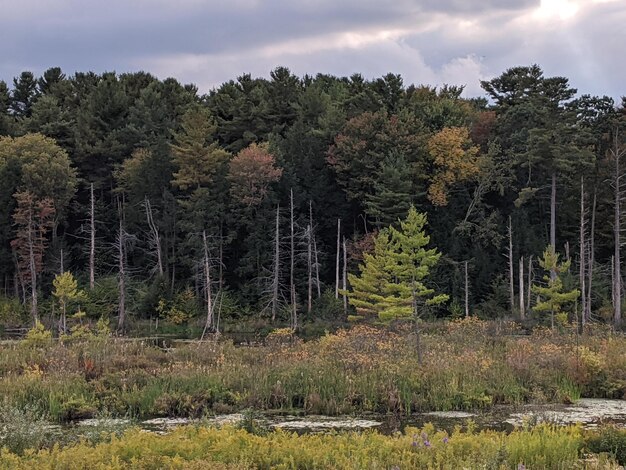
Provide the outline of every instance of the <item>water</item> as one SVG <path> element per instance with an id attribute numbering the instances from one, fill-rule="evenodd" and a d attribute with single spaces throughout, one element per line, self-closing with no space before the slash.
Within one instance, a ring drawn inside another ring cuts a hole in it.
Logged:
<path id="1" fill-rule="evenodd" d="M 317 415 L 301 416 L 258 412 L 254 414 L 255 424 L 267 429 L 281 429 L 302 434 L 335 431 L 360 431 L 374 429 L 384 434 L 390 434 L 402 430 L 407 426 L 420 427 L 427 423 L 433 423 L 437 428 L 451 431 L 457 426 L 465 427 L 470 419 L 474 424 L 475 429 L 490 429 L 509 432 L 526 422 L 540 422 L 545 421 L 563 425 L 581 423 L 586 429 L 609 423 L 626 428 L 626 400 L 582 399 L 572 405 L 528 405 L 517 407 L 502 406 L 493 408 L 488 411 L 472 413 L 455 411 L 422 413 L 404 417 L 392 415 L 372 414 L 358 416 L 338 416 L 334 417 Z M 77 433 L 86 432 L 90 429 L 104 428 L 108 431 L 133 426 L 155 433 L 166 433 L 173 428 L 181 425 L 196 424 L 211 426 L 236 425 L 247 419 L 244 414 L 235 413 L 209 417 L 199 420 L 184 418 L 158 418 L 142 421 L 109 418 L 84 420 L 65 427 Z"/>

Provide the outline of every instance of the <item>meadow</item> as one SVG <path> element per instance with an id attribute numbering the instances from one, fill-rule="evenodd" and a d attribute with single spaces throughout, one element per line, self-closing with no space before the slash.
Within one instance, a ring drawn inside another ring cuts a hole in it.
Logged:
<path id="1" fill-rule="evenodd" d="M 486 409 L 501 404 L 548 403 L 570 403 L 581 397 L 604 398 L 624 398 L 626 390 L 626 337 L 603 328 L 580 335 L 574 328 L 521 330 L 516 323 L 482 321 L 471 319 L 425 324 L 423 338 L 424 361 L 421 365 L 417 363 L 414 337 L 407 326 L 400 324 L 390 328 L 358 326 L 304 342 L 285 330 L 277 330 L 266 337 L 262 345 L 240 348 L 225 340 L 184 343 L 172 348 L 161 348 L 144 341 L 94 336 L 57 341 L 41 334 L 0 345 L 0 399 L 8 406 L 33 410 L 54 422 L 64 422 L 101 415 L 142 419 L 154 417 L 199 417 L 248 409 L 332 415 L 355 414 L 367 412 L 409 414 L 413 412 Z"/>

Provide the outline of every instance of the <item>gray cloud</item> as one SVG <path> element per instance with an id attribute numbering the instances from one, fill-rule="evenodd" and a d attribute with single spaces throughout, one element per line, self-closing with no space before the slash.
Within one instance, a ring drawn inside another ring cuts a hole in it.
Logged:
<path id="1" fill-rule="evenodd" d="M 623 1 L 603 2 L 588 0 L 400 0 L 385 2 L 377 0 L 231 0 L 227 1 L 179 0 L 111 0 L 105 3 L 88 0 L 24 0 L 3 6 L 0 21 L 0 79 L 9 80 L 25 68 L 39 73 L 48 67 L 59 65 L 68 73 L 80 70 L 116 70 L 120 72 L 140 69 L 197 83 L 203 91 L 245 72 L 266 76 L 276 65 L 286 65 L 298 74 L 322 72 L 340 74 L 360 72 L 370 77 L 391 71 L 403 74 L 406 82 L 439 83 L 467 83 L 467 94 L 481 94 L 477 80 L 499 74 L 507 67 L 538 62 L 548 73 L 568 76 L 581 92 L 606 93 L 616 97 L 625 92 L 621 80 L 626 67 L 618 58 L 626 38 L 623 26 L 626 16 L 626 6 Z"/>

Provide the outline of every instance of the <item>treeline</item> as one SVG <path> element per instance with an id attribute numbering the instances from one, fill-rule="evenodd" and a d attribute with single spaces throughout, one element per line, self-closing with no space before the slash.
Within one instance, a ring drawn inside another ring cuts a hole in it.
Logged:
<path id="1" fill-rule="evenodd" d="M 532 263 L 550 243 L 573 263 L 565 282 L 583 289 L 582 308 L 587 318 L 619 319 L 621 299 L 620 202 L 625 144 L 626 102 L 616 103 L 610 97 L 579 96 L 564 77 L 546 77 L 538 66 L 511 68 L 497 78 L 482 83 L 486 98 L 463 99 L 461 87 L 406 86 L 399 75 L 389 74 L 377 79 L 323 75 L 298 77 L 280 66 L 266 79 L 242 75 L 201 96 L 194 85 L 183 85 L 174 79 L 159 80 L 147 73 L 77 73 L 68 77 L 58 68 L 50 68 L 40 78 L 23 71 L 10 86 L 0 81 L 0 139 L 0 277 L 5 298 L 0 314 L 13 323 L 15 312 L 52 315 L 52 302 L 36 302 L 50 297 L 54 275 L 71 270 L 85 291 L 78 302 L 88 317 L 117 317 L 120 329 L 128 319 L 151 318 L 157 314 L 181 322 L 205 311 L 208 328 L 216 328 L 219 316 L 263 315 L 278 320 L 344 316 L 344 302 L 338 293 L 348 272 L 355 272 L 377 231 L 405 217 L 411 204 L 427 215 L 432 244 L 443 254 L 432 276 L 437 291 L 449 294 L 451 301 L 434 313 L 438 315 L 463 315 L 465 298 L 472 312 L 488 318 L 523 313 L 534 304 L 529 291 L 537 267 Z"/>

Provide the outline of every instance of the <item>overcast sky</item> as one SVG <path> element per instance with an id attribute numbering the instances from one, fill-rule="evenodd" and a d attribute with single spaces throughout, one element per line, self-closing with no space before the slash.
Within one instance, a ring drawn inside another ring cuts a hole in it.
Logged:
<path id="1" fill-rule="evenodd" d="M 479 80 L 495 76 L 512 66 L 538 63 L 548 76 L 563 75 L 582 93 L 607 94 L 616 98 L 626 94 L 626 0 L 95 0 L 0 0 L 0 80 L 9 81 L 24 69 L 39 73 L 51 66 L 61 66 L 68 75 L 78 71 L 148 71 L 162 78 L 172 76 L 185 83 L 194 82 L 203 93 L 227 80 L 245 73 L 265 77 L 278 65 L 288 66 L 297 75 L 323 73 L 346 75 L 358 72 L 367 77 L 379 76 L 389 72 L 400 73 L 407 84 L 465 84 L 467 96 L 482 95 Z"/>

